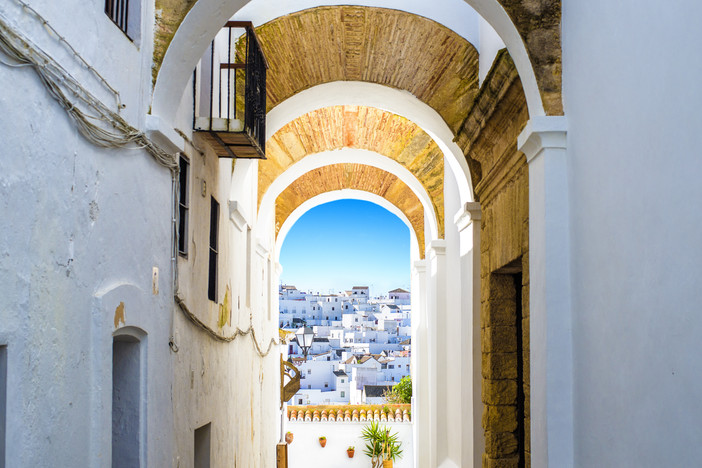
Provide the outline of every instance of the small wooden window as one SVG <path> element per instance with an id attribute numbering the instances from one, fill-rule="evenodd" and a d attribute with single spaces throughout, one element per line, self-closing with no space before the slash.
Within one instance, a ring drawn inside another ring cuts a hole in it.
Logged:
<path id="1" fill-rule="evenodd" d="M 219 203 L 211 196 L 210 236 L 209 261 L 208 290 L 208 298 L 211 300 L 216 302 L 217 296 L 217 273 L 218 251 L 218 232 L 219 210 Z"/>
<path id="2" fill-rule="evenodd" d="M 178 231 L 178 253 L 183 256 L 187 256 L 188 250 L 188 226 L 189 204 L 189 163 L 182 154 L 179 159 L 179 191 Z"/>

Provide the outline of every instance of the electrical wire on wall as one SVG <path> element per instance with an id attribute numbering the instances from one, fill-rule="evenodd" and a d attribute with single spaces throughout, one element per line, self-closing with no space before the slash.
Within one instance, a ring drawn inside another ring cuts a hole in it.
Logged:
<path id="1" fill-rule="evenodd" d="M 77 52 L 55 28 L 35 10 L 21 0 L 15 0 L 34 17 L 62 44 L 71 52 L 82 65 L 94 74 L 115 97 L 117 112 L 110 110 L 105 104 L 86 89 L 58 63 L 31 41 L 12 28 L 4 17 L 0 14 L 0 50 L 11 62 L 0 60 L 4 65 L 15 68 L 30 67 L 35 71 L 50 95 L 64 109 L 79 131 L 86 139 L 97 146 L 105 148 L 118 148 L 133 146 L 145 149 L 160 165 L 170 170 L 172 179 L 172 210 L 171 217 L 173 225 L 172 246 L 172 258 L 174 298 L 179 308 L 191 322 L 215 340 L 223 342 L 232 342 L 238 337 L 251 335 L 257 353 L 262 357 L 268 356 L 273 346 L 280 343 L 275 338 L 271 338 L 265 350 L 258 342 L 251 320 L 246 331 L 235 327 L 234 333 L 229 336 L 222 335 L 203 322 L 189 310 L 178 293 L 177 258 L 178 233 L 177 229 L 178 215 L 176 207 L 178 202 L 179 186 L 179 169 L 177 155 L 168 153 L 155 143 L 144 133 L 129 124 L 118 112 L 123 106 L 118 91 L 114 88 Z M 178 347 L 172 338 L 169 344 L 175 353 Z"/>

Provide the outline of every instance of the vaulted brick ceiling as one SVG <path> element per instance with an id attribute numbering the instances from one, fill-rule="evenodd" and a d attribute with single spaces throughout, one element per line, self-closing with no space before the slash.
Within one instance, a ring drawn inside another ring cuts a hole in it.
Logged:
<path id="1" fill-rule="evenodd" d="M 424 254 L 424 212 L 422 204 L 410 188 L 395 175 L 372 166 L 357 164 L 335 164 L 315 169 L 301 176 L 286 188 L 278 197 L 276 201 L 276 234 L 290 214 L 306 201 L 320 194 L 345 189 L 353 189 L 368 192 L 384 198 L 401 210 L 410 222 L 418 240 L 420 256 Z"/>
<path id="2" fill-rule="evenodd" d="M 477 54 L 471 45 L 451 31 L 428 19 L 396 10 L 351 6 L 316 7 L 281 17 L 257 28 L 272 68 L 273 81 L 269 80 L 269 106 L 273 106 L 295 93 L 314 85 L 336 80 L 360 80 L 384 84 L 409 91 L 438 111 L 454 130 L 460 122 L 459 115 L 465 115 L 477 86 Z M 561 0 L 498 0 L 513 22 L 524 42 L 534 69 L 546 113 L 550 115 L 563 114 L 561 94 Z M 154 42 L 154 79 L 158 71 L 169 44 L 188 11 L 198 2 L 216 0 L 156 0 L 157 17 Z"/>
<path id="3" fill-rule="evenodd" d="M 434 140 L 418 126 L 406 118 L 375 108 L 359 106 L 334 106 L 317 110 L 304 115 L 284 126 L 266 142 L 267 159 L 259 162 L 259 203 L 264 193 L 275 179 L 291 166 L 308 155 L 345 148 L 353 148 L 371 151 L 395 160 L 415 176 L 424 187 L 432 202 L 439 225 L 439 235 L 443 238 L 443 222 L 444 202 L 443 185 L 444 167 L 443 154 Z"/>
<path id="4" fill-rule="evenodd" d="M 278 18 L 256 29 L 270 66 L 267 82 L 267 104 L 269 109 L 302 90 L 330 81 L 366 81 L 406 90 L 436 110 L 454 131 L 462 121 L 478 89 L 478 53 L 470 43 L 452 31 L 431 20 L 401 11 L 378 8 L 347 6 L 334 6 L 309 9 Z"/>

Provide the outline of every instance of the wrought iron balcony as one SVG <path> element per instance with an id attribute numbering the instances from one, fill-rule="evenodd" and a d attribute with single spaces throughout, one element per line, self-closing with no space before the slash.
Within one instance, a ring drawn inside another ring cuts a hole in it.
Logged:
<path id="1" fill-rule="evenodd" d="M 229 21 L 215 39 L 201 61 L 199 73 L 196 71 L 194 83 L 194 130 L 201 133 L 216 152 L 219 157 L 238 158 L 254 158 L 265 159 L 266 80 L 267 62 L 251 22 Z"/>

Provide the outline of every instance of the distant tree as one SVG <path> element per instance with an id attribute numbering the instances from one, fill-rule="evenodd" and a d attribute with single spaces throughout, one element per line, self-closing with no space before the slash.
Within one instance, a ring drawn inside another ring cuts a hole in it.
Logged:
<path id="1" fill-rule="evenodd" d="M 411 403 L 412 391 L 412 382 L 410 376 L 405 376 L 390 390 L 385 392 L 384 397 L 385 401 L 390 404 L 407 404 Z"/>

